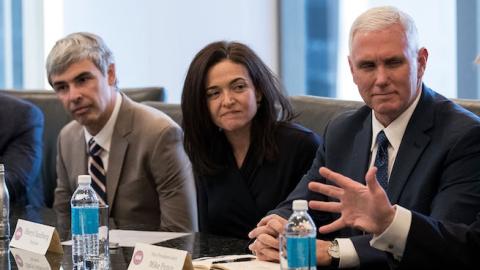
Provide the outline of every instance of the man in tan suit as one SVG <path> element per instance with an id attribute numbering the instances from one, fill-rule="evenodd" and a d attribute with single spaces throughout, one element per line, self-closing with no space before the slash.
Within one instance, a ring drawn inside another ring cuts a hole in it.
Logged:
<path id="1" fill-rule="evenodd" d="M 156 229 L 164 231 L 197 231 L 196 197 L 191 167 L 182 145 L 182 132 L 179 126 L 165 114 L 157 110 L 133 101 L 118 91 L 114 60 L 111 52 L 100 37 L 89 33 L 74 33 L 58 41 L 49 54 L 46 65 L 48 79 L 65 108 L 75 120 L 64 127 L 60 133 L 58 140 L 57 167 L 57 186 L 55 193 L 54 209 L 60 217 L 68 217 L 70 213 L 70 199 L 77 186 L 77 175 L 90 174 L 92 178 L 92 185 L 102 203 L 107 203 L 110 207 L 110 216 L 119 227 L 127 228 Z"/>

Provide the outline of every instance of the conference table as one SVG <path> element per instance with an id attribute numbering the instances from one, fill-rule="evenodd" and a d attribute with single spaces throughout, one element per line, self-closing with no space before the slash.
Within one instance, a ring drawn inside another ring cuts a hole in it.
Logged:
<path id="1" fill-rule="evenodd" d="M 232 238 L 203 233 L 191 233 L 185 236 L 157 243 L 155 245 L 189 251 L 193 259 L 203 257 L 236 254 L 247 254 L 248 240 Z M 52 208 L 36 208 L 28 206 L 29 207 L 16 207 L 10 210 L 10 218 L 11 234 L 13 234 L 18 219 L 22 219 L 55 227 L 59 234 L 61 241 L 71 239 L 69 222 L 59 221 Z M 133 247 L 121 247 L 110 250 L 111 270 L 123 269 L 127 269 L 133 253 Z M 63 246 L 64 254 L 57 254 L 49 252 L 44 256 L 50 265 L 50 269 L 72 269 L 71 250 L 71 246 Z M 0 241 L 0 269 L 20 269 L 11 253 L 8 248 L 8 243 Z M 117 228 L 120 229 L 136 229 L 129 226 L 129 228 Z M 138 228 L 143 229 L 141 225 Z"/>

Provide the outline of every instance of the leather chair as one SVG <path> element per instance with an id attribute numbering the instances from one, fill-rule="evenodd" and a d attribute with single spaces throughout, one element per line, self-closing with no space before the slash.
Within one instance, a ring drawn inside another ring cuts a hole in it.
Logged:
<path id="1" fill-rule="evenodd" d="M 339 100 L 339 99 L 311 96 L 291 96 L 290 100 L 297 116 L 294 121 L 310 129 L 318 134 L 323 135 L 325 129 L 329 121 L 336 116 L 346 111 L 357 109 L 365 104 L 361 101 Z"/>
<path id="2" fill-rule="evenodd" d="M 359 101 L 343 100 L 312 96 L 292 96 L 290 99 L 295 110 L 298 115 L 295 121 L 304 126 L 314 131 L 318 134 L 323 135 L 325 128 L 328 123 L 328 121 L 337 115 L 346 111 L 357 109 L 365 104 L 363 101 Z M 480 100 L 468 99 L 450 99 L 454 102 L 477 115 L 480 116 Z"/>
<path id="3" fill-rule="evenodd" d="M 480 116 L 480 100 L 472 99 L 452 99 L 454 102 L 460 105 L 466 109 L 474 113 L 479 116 Z"/>
<path id="4" fill-rule="evenodd" d="M 48 90 L 3 90 L 2 93 L 6 93 L 27 100 L 36 105 L 41 109 L 44 115 L 43 154 L 42 164 L 39 175 L 36 182 L 44 186 L 37 186 L 35 192 L 41 192 L 43 187 L 44 202 L 46 206 L 51 207 L 53 204 L 54 192 L 56 185 L 56 165 L 57 137 L 62 127 L 72 120 L 70 116 L 64 109 L 62 105 L 57 98 L 55 92 Z M 147 87 L 143 88 L 128 88 L 120 90 L 136 102 L 142 102 L 148 100 L 153 100 L 159 102 L 164 101 L 165 95 L 165 90 L 161 87 Z M 37 205 L 42 203 L 30 200 L 30 203 Z"/>
<path id="5" fill-rule="evenodd" d="M 342 100 L 330 98 L 311 96 L 291 96 L 290 100 L 297 116 L 294 121 L 314 131 L 318 134 L 323 135 L 326 126 L 332 118 L 346 111 L 357 109 L 365 104 L 363 101 Z M 180 125 L 181 125 L 182 118 L 181 109 L 179 104 L 172 104 L 148 101 L 144 103 L 160 110 L 164 112 Z M 480 116 L 480 100 L 466 99 L 452 99 L 453 101 L 479 116 Z"/>
<path id="6" fill-rule="evenodd" d="M 180 104 L 174 104 L 155 101 L 144 101 L 146 102 L 142 102 L 142 103 L 155 108 L 163 112 L 172 118 L 178 125 L 182 126 L 182 121 L 183 119 Z"/>
<path id="7" fill-rule="evenodd" d="M 294 120 L 294 121 L 314 131 L 318 134 L 322 134 L 329 120 L 339 114 L 348 110 L 353 110 L 358 108 L 364 104 L 363 102 L 357 101 L 338 100 L 338 99 L 309 96 L 291 96 L 290 100 L 294 108 L 297 117 Z M 176 122 L 181 126 L 182 120 L 182 112 L 179 104 L 171 104 L 151 101 L 143 102 L 143 103 L 153 107 L 162 111 L 171 117 Z"/>

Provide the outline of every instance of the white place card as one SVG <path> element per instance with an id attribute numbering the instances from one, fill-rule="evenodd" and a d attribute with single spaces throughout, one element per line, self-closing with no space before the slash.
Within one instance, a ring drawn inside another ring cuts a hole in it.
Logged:
<path id="1" fill-rule="evenodd" d="M 17 225 L 13 236 L 10 243 L 10 247 L 13 247 L 30 251 L 39 254 L 45 255 L 47 251 L 63 254 L 63 251 L 58 233 L 54 227 L 49 226 L 24 220 L 18 219 Z"/>
<path id="2" fill-rule="evenodd" d="M 176 270 L 192 270 L 193 268 L 191 258 L 187 251 L 180 250 L 168 248 L 146 244 L 141 243 L 137 243 L 134 250 L 131 261 L 129 265 L 128 270 L 157 270 L 161 269 Z"/>

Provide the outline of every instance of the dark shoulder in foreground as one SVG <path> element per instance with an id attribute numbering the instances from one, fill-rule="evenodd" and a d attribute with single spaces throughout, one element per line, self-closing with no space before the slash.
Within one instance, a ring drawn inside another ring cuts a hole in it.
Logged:
<path id="1" fill-rule="evenodd" d="M 360 108 L 346 111 L 337 115 L 331 119 L 327 125 L 326 130 L 330 132 L 339 130 L 338 131 L 348 130 L 352 133 L 364 129 L 364 125 L 370 123 L 371 116 L 372 110 L 366 104 Z"/>
<path id="2" fill-rule="evenodd" d="M 23 99 L 13 96 L 9 94 L 0 93 L 0 98 L 1 106 L 3 110 L 17 110 L 17 113 L 19 109 L 22 110 L 30 110 L 39 111 L 38 107 L 32 103 Z"/>
<path id="3" fill-rule="evenodd" d="M 287 143 L 291 142 L 295 140 L 304 140 L 314 144 L 318 145 L 322 142 L 322 138 L 317 134 L 311 130 L 303 126 L 296 123 L 286 122 L 279 122 L 277 125 L 276 134 L 276 138 L 281 143 Z"/>
<path id="4" fill-rule="evenodd" d="M 435 121 L 450 122 L 455 125 L 458 125 L 463 127 L 467 127 L 473 124 L 479 124 L 480 120 L 479 116 L 472 112 L 459 105 L 447 98 L 425 87 L 424 89 L 428 89 L 433 99 L 435 106 Z"/>
<path id="5" fill-rule="evenodd" d="M 6 123 L 10 123 L 18 128 L 19 122 L 16 121 L 21 121 L 21 123 L 37 123 L 43 125 L 44 117 L 42 112 L 37 106 L 30 102 L 11 95 L 7 94 L 0 93 L 0 119 L 3 126 Z"/>

